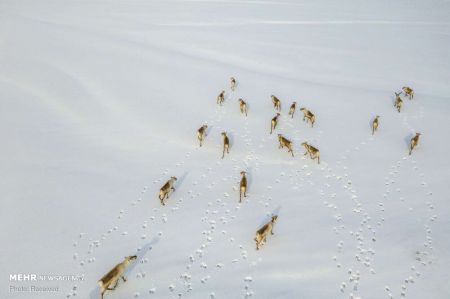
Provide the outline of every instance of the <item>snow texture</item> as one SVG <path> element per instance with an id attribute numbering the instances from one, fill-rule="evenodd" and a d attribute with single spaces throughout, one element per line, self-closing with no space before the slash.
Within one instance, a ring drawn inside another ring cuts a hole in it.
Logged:
<path id="1" fill-rule="evenodd" d="M 438 0 L 305 1 L 283 0 L 176 1 L 130 0 L 26 1 L 2 0 L 0 4 L 0 135 L 1 213 L 0 298 L 101 298 L 97 281 L 126 255 L 139 255 L 126 271 L 127 282 L 106 293 L 104 298 L 315 298 L 450 298 L 449 118 L 450 108 L 450 1 Z M 15 272 L 55 275 L 83 275 L 83 281 L 37 282 L 38 286 L 59 286 L 57 293 L 10 292 L 10 285 L 22 285 L 7 278 Z M 273 232 L 259 251 L 255 251 L 255 232 L 275 214 L 279 216 Z M 159 189 L 173 175 L 179 179 L 164 207 L 158 199 Z M 415 92 L 413 101 L 402 95 L 403 107 L 399 114 L 394 107 L 395 94 L 404 86 L 411 86 Z M 278 128 L 270 135 L 270 121 L 276 113 L 269 96 L 275 95 L 283 102 Z M 248 182 L 247 198 L 238 204 L 240 171 L 247 171 Z M 306 141 L 320 150 L 320 164 L 305 155 L 301 143 Z M 279 132 L 293 142 L 295 158 L 277 145 Z M 199 147 L 195 130 L 205 123 L 209 125 L 203 147 Z M 302 120 L 301 106 L 316 114 L 314 128 Z M 231 142 L 230 153 L 222 159 L 222 130 L 227 132 Z M 408 156 L 409 140 L 417 131 L 422 133 L 418 147 Z M 241 115 L 237 99 L 242 98 L 248 103 L 248 117 Z M 371 135 L 371 121 L 375 115 L 381 115 L 378 131 Z M 291 101 L 297 101 L 297 109 L 292 120 L 287 114 Z M 216 96 L 225 89 L 224 105 L 216 105 Z M 230 91 L 230 76 L 237 79 L 236 91 Z"/>

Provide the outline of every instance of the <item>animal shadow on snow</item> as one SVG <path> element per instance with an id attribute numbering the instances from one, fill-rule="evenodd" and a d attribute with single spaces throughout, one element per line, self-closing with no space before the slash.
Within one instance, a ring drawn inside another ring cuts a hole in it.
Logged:
<path id="1" fill-rule="evenodd" d="M 174 185 L 174 186 L 176 189 L 177 190 L 181 187 L 188 174 L 188 172 L 184 172 L 180 177 L 179 176 L 177 180 Z"/>
<path id="2" fill-rule="evenodd" d="M 207 124 L 208 128 L 207 126 L 206 133 L 206 137 L 208 137 L 211 133 L 213 130 L 214 126 L 209 124 Z"/>
<path id="3" fill-rule="evenodd" d="M 281 207 L 280 205 L 278 206 L 274 209 L 270 215 L 266 216 L 262 219 L 260 224 L 259 227 L 261 227 L 270 221 L 271 221 L 271 217 L 276 215 L 279 216 L 279 213 L 281 209 Z"/>
<path id="4" fill-rule="evenodd" d="M 408 135 L 404 137 L 404 141 L 406 145 L 408 150 L 409 150 L 411 140 L 415 135 L 416 134 L 411 133 L 409 134 Z"/>
<path id="5" fill-rule="evenodd" d="M 180 188 L 189 173 L 190 172 L 185 171 L 178 179 L 176 183 L 175 182 L 175 186 L 178 188 L 176 189 Z"/>
<path id="6" fill-rule="evenodd" d="M 136 257 L 137 256 L 136 260 L 132 263 L 130 265 L 124 272 L 124 276 L 127 280 L 128 281 L 130 274 L 135 268 L 139 262 L 141 260 L 144 258 L 148 251 L 152 249 L 152 246 L 158 243 L 160 239 L 159 237 L 154 237 L 150 242 L 146 244 L 143 248 L 135 253 Z M 90 299 L 97 299 L 101 298 L 100 289 L 98 285 L 97 287 L 90 292 Z M 120 288 L 120 286 L 125 283 L 120 279 L 117 288 Z M 105 298 L 108 296 L 107 292 L 114 292 L 112 291 L 107 291 L 105 294 Z M 112 264 L 111 268 L 111 270 L 113 266 Z M 106 274 L 107 272 L 103 273 Z"/>
<path id="7" fill-rule="evenodd" d="M 234 144 L 234 136 L 233 132 L 229 131 L 227 131 L 227 136 L 229 140 L 229 145 L 230 149 L 232 149 Z"/>

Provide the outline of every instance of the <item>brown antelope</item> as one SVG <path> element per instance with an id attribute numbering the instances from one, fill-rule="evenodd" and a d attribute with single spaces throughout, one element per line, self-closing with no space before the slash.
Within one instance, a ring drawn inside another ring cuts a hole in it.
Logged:
<path id="1" fill-rule="evenodd" d="M 198 129 L 197 134 L 198 139 L 200 143 L 200 148 L 202 145 L 202 143 L 206 135 L 206 131 L 208 126 L 206 125 L 204 125 Z"/>
<path id="2" fill-rule="evenodd" d="M 289 110 L 288 115 L 291 115 L 291 118 L 293 118 L 295 112 L 296 106 L 296 102 L 294 101 L 291 105 Z"/>
<path id="3" fill-rule="evenodd" d="M 159 198 L 163 206 L 165 205 L 164 200 L 166 197 L 168 200 L 170 191 L 175 191 L 175 189 L 173 186 L 177 179 L 176 177 L 171 177 L 161 188 L 159 194 Z"/>
<path id="4" fill-rule="evenodd" d="M 223 152 L 222 159 L 224 158 L 225 152 L 225 150 L 228 154 L 229 152 L 229 139 L 226 132 L 222 132 L 221 134 L 223 137 Z"/>
<path id="5" fill-rule="evenodd" d="M 379 116 L 378 115 L 376 116 L 375 117 L 372 122 L 372 135 L 374 135 L 374 133 L 377 129 L 379 124 L 378 118 L 379 120 Z"/>
<path id="6" fill-rule="evenodd" d="M 410 145 L 410 149 L 409 154 L 410 156 L 413 150 L 418 144 L 419 140 L 419 135 L 420 137 L 421 133 L 416 133 L 416 134 L 412 139 L 411 137 Z"/>
<path id="7" fill-rule="evenodd" d="M 247 106 L 245 101 L 241 98 L 237 101 L 239 101 L 240 110 L 243 115 L 244 113 L 246 117 L 247 115 Z"/>
<path id="8" fill-rule="evenodd" d="M 307 142 L 304 142 L 300 145 L 304 146 L 306 151 L 304 155 L 306 155 L 309 153 L 311 159 L 313 159 L 313 160 L 317 158 L 318 162 L 319 165 L 320 163 L 320 153 L 318 149 L 313 146 L 308 144 Z"/>
<path id="9" fill-rule="evenodd" d="M 118 264 L 98 281 L 99 287 L 100 285 L 101 294 L 101 298 L 103 299 L 104 293 L 108 290 L 115 290 L 118 284 L 120 278 L 122 278 L 125 283 L 127 281 L 126 280 L 123 275 L 124 272 L 129 263 L 133 260 L 137 258 L 137 257 L 138 256 L 135 255 L 131 256 L 125 257 L 124 261 Z"/>
<path id="10" fill-rule="evenodd" d="M 224 103 L 225 96 L 225 92 L 223 89 L 220 94 L 217 97 L 217 104 L 222 105 L 223 101 Z"/>
<path id="11" fill-rule="evenodd" d="M 246 197 L 247 183 L 246 173 L 245 171 L 241 171 L 240 174 L 241 174 L 240 187 L 240 197 L 239 201 L 240 203 L 242 199 L 242 195 L 244 195 L 244 197 Z"/>
<path id="12" fill-rule="evenodd" d="M 230 80 L 230 87 L 232 91 L 234 91 L 236 87 L 236 81 L 234 77 L 231 77 Z"/>
<path id="13" fill-rule="evenodd" d="M 271 129 L 270 134 L 272 134 L 273 130 L 275 130 L 276 127 L 278 122 L 278 118 L 280 115 L 280 113 L 276 113 L 275 117 L 272 118 L 271 123 Z"/>
<path id="14" fill-rule="evenodd" d="M 259 246 L 260 247 L 262 242 L 266 243 L 266 238 L 269 233 L 269 231 L 271 235 L 275 234 L 273 232 L 273 227 L 278 217 L 278 216 L 275 215 L 271 217 L 271 221 L 270 221 L 263 226 L 256 232 L 256 236 L 254 239 L 256 242 L 256 250 L 259 250 Z"/>
<path id="15" fill-rule="evenodd" d="M 413 99 L 414 95 L 414 92 L 412 88 L 408 87 L 406 87 L 406 86 L 402 88 L 403 92 L 404 92 L 405 96 L 408 96 L 410 100 Z"/>
<path id="16" fill-rule="evenodd" d="M 303 120 L 304 122 L 306 118 L 307 123 L 308 121 L 312 123 L 311 124 L 312 128 L 315 122 L 315 116 L 312 112 L 305 108 L 300 108 L 300 111 L 302 111 L 304 115 Z"/>
<path id="17" fill-rule="evenodd" d="M 401 93 L 395 93 L 396 97 L 395 104 L 394 102 L 394 107 L 397 108 L 398 112 L 400 113 L 401 108 L 403 103 L 402 99 L 400 97 Z"/>
<path id="18" fill-rule="evenodd" d="M 279 111 L 281 111 L 281 102 L 276 96 L 272 95 L 271 96 L 272 102 L 274 106 L 275 109 Z"/>
<path id="19" fill-rule="evenodd" d="M 293 158 L 294 156 L 292 146 L 292 142 L 281 135 L 283 134 L 278 134 L 279 144 L 279 148 L 281 148 L 286 147 L 288 150 L 288 152 L 291 152 Z"/>

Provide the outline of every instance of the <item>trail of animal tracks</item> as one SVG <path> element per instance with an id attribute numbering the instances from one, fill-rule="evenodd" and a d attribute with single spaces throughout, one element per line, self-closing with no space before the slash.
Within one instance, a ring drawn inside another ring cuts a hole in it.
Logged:
<path id="1" fill-rule="evenodd" d="M 450 298 L 450 265 L 449 150 L 450 74 L 450 2 L 442 0 L 422 1 L 293 1 L 117 1 L 0 1 L 0 130 L 3 141 L 0 151 L 2 203 L 1 215 L 0 298 L 100 298 L 97 280 L 126 256 L 136 254 L 139 258 L 126 270 L 127 283 L 120 281 L 116 291 L 107 291 L 104 298 Z M 18 273 L 45 275 L 82 275 L 82 281 L 10 281 L 8 275 Z M 275 214 L 279 216 L 273 232 L 259 251 L 255 250 L 254 233 Z M 177 176 L 176 190 L 162 207 L 158 198 L 159 188 L 172 176 Z M 399 114 L 394 107 L 394 94 L 409 85 L 416 91 L 413 101 L 403 96 L 403 107 Z M 270 135 L 270 121 L 276 113 L 269 97 L 274 94 L 283 102 L 277 129 Z M 239 204 L 239 171 L 247 171 L 248 196 Z M 306 141 L 320 150 L 321 164 L 305 155 L 301 143 Z M 59 287 L 55 292 L 11 291 L 11 286 Z M 279 132 L 294 143 L 294 156 L 277 146 Z M 208 129 L 203 147 L 198 146 L 195 131 L 206 122 Z M 316 114 L 314 127 L 302 120 L 301 106 Z M 222 159 L 222 131 L 226 131 L 231 143 L 230 152 Z M 409 139 L 417 132 L 422 133 L 418 147 L 408 156 Z M 247 101 L 248 117 L 240 115 L 238 98 Z M 370 123 L 375 115 L 380 115 L 378 131 L 372 136 Z M 224 105 L 216 105 L 216 96 L 225 89 Z M 298 102 L 294 117 L 287 116 L 291 102 Z M 230 91 L 229 77 L 237 78 L 236 91 Z"/>

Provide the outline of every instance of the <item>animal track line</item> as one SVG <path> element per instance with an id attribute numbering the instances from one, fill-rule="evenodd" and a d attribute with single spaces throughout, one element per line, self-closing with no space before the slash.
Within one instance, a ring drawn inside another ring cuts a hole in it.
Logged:
<path id="1" fill-rule="evenodd" d="M 402 160 L 410 163 L 412 173 L 415 173 L 422 187 L 427 189 L 424 193 L 423 197 L 428 199 L 426 203 L 427 219 L 424 225 L 425 237 L 423 245 L 423 251 L 418 250 L 416 251 L 415 264 L 409 268 L 411 275 L 405 278 L 400 286 L 399 291 L 401 297 L 406 297 L 407 286 L 412 283 L 414 283 L 414 276 L 418 278 L 422 275 L 417 269 L 419 267 L 425 267 L 429 264 L 433 263 L 432 228 L 433 223 L 437 219 L 437 215 L 433 213 L 434 211 L 434 206 L 430 198 L 432 197 L 433 192 L 428 188 L 428 184 L 421 179 L 425 177 L 425 174 L 418 169 L 417 163 L 411 155 L 407 155 L 402 158 L 398 164 L 401 164 Z M 420 100 L 410 100 L 410 105 L 419 105 L 419 111 L 415 113 L 414 117 L 422 121 L 424 117 L 424 108 Z M 409 122 L 410 113 L 404 113 L 402 120 L 402 124 L 411 134 L 417 132 Z M 404 197 L 399 199 L 404 203 Z"/>
<path id="2" fill-rule="evenodd" d="M 202 219 L 207 226 L 203 233 L 206 239 L 194 253 L 189 256 L 189 260 L 185 269 L 190 270 L 192 266 L 196 265 L 206 270 L 209 266 L 203 261 L 207 255 L 206 249 L 218 243 L 211 242 L 222 227 L 222 234 L 227 235 L 228 240 L 236 240 L 225 229 L 227 224 L 231 221 L 237 221 L 237 215 L 242 205 L 237 203 L 235 209 L 229 209 L 227 201 L 230 197 L 229 193 L 225 192 L 218 198 L 214 201 L 209 202 L 204 212 L 205 217 Z M 248 126 L 248 118 L 244 119 L 244 134 L 240 136 L 236 134 L 235 139 L 242 136 L 246 145 L 246 153 L 242 162 L 240 162 L 235 158 L 230 158 L 234 165 L 232 166 L 233 174 L 223 179 L 226 182 L 234 182 L 230 187 L 235 191 L 239 191 L 233 186 L 238 182 L 238 178 L 234 175 L 244 168 L 249 166 L 254 152 L 252 145 L 252 140 L 248 137 L 249 133 Z M 183 273 L 181 277 L 187 289 L 184 294 L 189 293 L 192 289 L 192 281 L 193 276 L 189 273 Z M 205 275 L 200 280 L 204 287 L 210 279 L 214 278 L 210 275 Z M 216 260 L 213 264 L 220 269 L 224 267 L 223 260 Z M 240 244 L 241 253 L 246 252 Z M 246 254 L 241 257 L 246 259 Z M 223 162 L 218 162 L 219 166 Z M 230 199 L 234 200 L 233 195 Z M 215 296 L 214 292 L 210 293 Z M 226 111 L 222 114 L 226 115 Z M 196 255 L 195 262 L 193 260 Z M 211 184 L 214 186 L 217 184 Z M 213 190 L 208 191 L 212 192 Z"/>
<path id="3" fill-rule="evenodd" d="M 82 274 L 86 274 L 87 268 L 86 270 L 87 263 L 90 264 L 94 263 L 96 259 L 93 255 L 96 248 L 98 248 L 102 245 L 102 241 L 106 242 L 106 241 L 114 232 L 118 233 L 120 222 L 124 223 L 125 217 L 128 214 L 126 208 L 121 208 L 114 224 L 112 224 L 110 229 L 101 234 L 101 237 L 93 238 L 92 237 L 87 240 L 84 233 L 80 233 L 78 241 L 73 241 L 73 247 L 81 248 L 80 240 L 84 241 L 89 244 L 83 246 L 88 248 L 86 252 L 83 256 L 79 256 L 79 249 L 73 255 L 73 259 L 82 269 Z M 149 189 L 146 185 L 141 192 L 140 197 L 136 200 L 129 202 L 129 206 L 136 208 L 138 207 L 138 203 L 141 203 L 144 196 Z M 188 150 L 174 167 L 178 168 L 186 163 L 186 159 L 190 157 L 192 150 Z M 161 177 L 167 176 L 171 168 L 166 168 L 153 182 L 153 186 L 162 181 Z M 75 296 L 79 287 L 78 285 L 73 285 L 66 296 L 68 298 L 72 296 Z M 219 107 L 216 107 L 215 112 L 208 120 L 208 123 L 212 123 L 219 111 Z M 126 230 L 121 232 L 123 236 L 129 235 Z M 178 209 L 181 202 L 177 203 L 175 208 Z M 159 211 L 154 207 L 153 212 Z"/>

